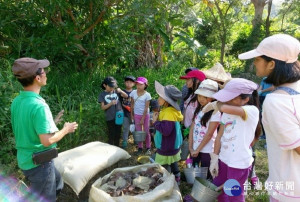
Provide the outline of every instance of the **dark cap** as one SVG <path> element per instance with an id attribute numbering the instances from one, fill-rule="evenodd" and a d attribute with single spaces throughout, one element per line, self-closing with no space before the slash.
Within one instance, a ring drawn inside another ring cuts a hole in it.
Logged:
<path id="1" fill-rule="evenodd" d="M 159 109 L 160 107 L 158 101 L 154 99 L 153 99 L 151 100 L 150 101 L 150 110 L 152 111 L 154 109 Z"/>
<path id="2" fill-rule="evenodd" d="M 105 84 L 109 86 L 110 87 L 114 87 L 112 88 L 117 87 L 117 81 L 112 77 L 106 77 L 103 82 L 103 84 Z"/>
<path id="3" fill-rule="evenodd" d="M 51 63 L 47 60 L 46 59 L 42 60 L 37 60 L 33 58 L 29 58 L 25 57 L 26 58 L 20 58 L 14 61 L 14 63 L 12 67 L 13 74 L 19 79 L 26 78 L 37 75 L 36 72 L 37 74 L 38 69 L 48 67 L 50 64 Z"/>
<path id="4" fill-rule="evenodd" d="M 130 80 L 134 82 L 136 81 L 136 78 L 135 77 L 130 75 L 131 76 L 126 76 L 124 79 L 125 81 Z"/>
<path id="5" fill-rule="evenodd" d="M 195 70 L 199 70 L 195 67 L 190 67 L 185 70 L 185 74 L 186 74 L 191 71 Z"/>

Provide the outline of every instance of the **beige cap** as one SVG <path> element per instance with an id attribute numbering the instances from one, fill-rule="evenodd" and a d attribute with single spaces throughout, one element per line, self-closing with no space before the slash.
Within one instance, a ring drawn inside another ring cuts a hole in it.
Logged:
<path id="1" fill-rule="evenodd" d="M 42 60 L 37 60 L 33 58 L 29 58 L 25 57 L 26 58 L 20 58 L 14 61 L 14 63 L 12 67 L 12 70 L 15 76 L 20 79 L 25 78 L 32 77 L 30 76 L 35 76 L 39 68 L 45 68 L 49 66 L 50 64 L 51 63 L 47 60 L 46 59 Z"/>
<path id="2" fill-rule="evenodd" d="M 253 58 L 264 55 L 269 57 L 275 59 L 286 62 L 287 63 L 293 63 L 297 61 L 298 60 L 298 56 L 300 52 L 300 42 L 295 38 L 289 35 L 285 34 L 278 34 L 271 36 L 264 39 L 259 44 L 256 49 L 243 53 L 239 55 L 239 59 L 244 60 Z"/>
<path id="3" fill-rule="evenodd" d="M 218 81 L 225 82 L 225 81 L 230 79 L 231 78 L 225 71 L 223 67 L 220 63 L 216 63 L 214 66 L 207 70 L 205 70 L 203 71 L 206 77 L 213 80 Z"/>
<path id="4" fill-rule="evenodd" d="M 198 94 L 203 96 L 212 98 L 213 94 L 215 94 L 218 90 L 218 83 L 215 81 L 209 79 L 205 79 L 207 80 L 202 81 L 198 88 L 195 92 L 195 94 Z"/>

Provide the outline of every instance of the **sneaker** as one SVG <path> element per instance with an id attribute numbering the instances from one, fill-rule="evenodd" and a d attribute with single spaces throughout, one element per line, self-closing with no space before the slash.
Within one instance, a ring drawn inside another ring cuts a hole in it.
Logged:
<path id="1" fill-rule="evenodd" d="M 252 186 L 254 186 L 255 187 L 259 181 L 259 178 L 256 176 L 255 176 L 251 178 L 251 182 Z"/>
<path id="2" fill-rule="evenodd" d="M 178 187 L 180 184 L 180 176 L 175 176 L 175 180 L 176 180 Z"/>
<path id="3" fill-rule="evenodd" d="M 127 148 L 127 141 L 123 141 L 122 144 L 122 148 L 125 149 Z"/>
<path id="4" fill-rule="evenodd" d="M 190 195 L 186 195 L 185 197 L 184 195 L 183 201 L 186 202 L 193 202 L 194 200 L 192 196 Z"/>
<path id="5" fill-rule="evenodd" d="M 151 156 L 152 152 L 151 154 L 151 149 L 148 148 L 145 153 L 145 155 Z"/>

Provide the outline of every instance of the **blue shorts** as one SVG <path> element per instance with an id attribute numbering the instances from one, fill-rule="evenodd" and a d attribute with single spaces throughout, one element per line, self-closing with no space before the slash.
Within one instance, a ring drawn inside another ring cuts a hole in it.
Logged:
<path id="1" fill-rule="evenodd" d="M 32 200 L 32 197 L 38 201 L 56 201 L 57 192 L 58 193 L 62 190 L 63 186 L 63 181 L 60 174 L 55 167 L 54 164 L 53 159 L 52 161 L 43 163 L 37 167 L 27 170 L 22 170 L 26 178 L 29 180 L 30 184 L 29 189 L 30 187 L 30 192 L 29 196 Z"/>

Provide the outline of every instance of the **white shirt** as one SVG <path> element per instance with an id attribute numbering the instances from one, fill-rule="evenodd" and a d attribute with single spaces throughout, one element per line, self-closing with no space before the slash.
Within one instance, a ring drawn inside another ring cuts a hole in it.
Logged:
<path id="1" fill-rule="evenodd" d="M 228 166 L 233 168 L 244 169 L 250 167 L 253 161 L 251 145 L 255 135 L 255 131 L 259 120 L 259 112 L 258 108 L 252 105 L 247 105 L 242 107 L 246 114 L 246 118 L 244 121 L 240 116 L 223 113 L 221 120 L 221 124 L 224 125 L 224 131 L 223 135 L 221 139 L 221 148 L 219 156 L 219 159 L 223 161 Z"/>
<path id="2" fill-rule="evenodd" d="M 146 103 L 146 102 L 151 100 L 151 96 L 150 93 L 146 92 L 141 96 L 138 96 L 137 94 L 137 90 L 133 90 L 130 94 L 129 96 L 133 98 L 134 102 L 134 114 L 139 115 L 143 115 Z M 149 112 L 149 107 L 148 109 L 148 114 Z"/>
<path id="3" fill-rule="evenodd" d="M 269 170 L 269 176 L 266 183 L 270 185 L 268 189 L 270 193 L 276 192 L 277 194 L 271 196 L 275 199 L 286 202 L 300 202 L 300 155 L 296 153 L 293 149 L 300 146 L 300 95 L 292 95 L 271 93 L 266 96 L 263 106 L 262 120 L 266 135 Z M 283 185 L 279 187 L 275 186 L 276 182 Z M 299 93 L 300 89 L 297 90 Z"/>
<path id="4" fill-rule="evenodd" d="M 217 114 L 212 114 L 211 118 L 209 120 L 206 124 L 206 126 L 202 126 L 201 124 L 201 120 L 204 114 L 201 110 L 195 118 L 194 122 L 193 139 L 193 148 L 195 151 L 205 137 L 208 127 L 211 122 L 215 122 L 219 123 L 221 119 L 221 113 L 219 112 L 215 113 Z M 213 152 L 214 148 L 214 142 L 217 135 L 217 130 L 215 130 L 212 137 L 208 143 L 204 146 L 200 152 L 205 153 L 209 153 Z"/>

